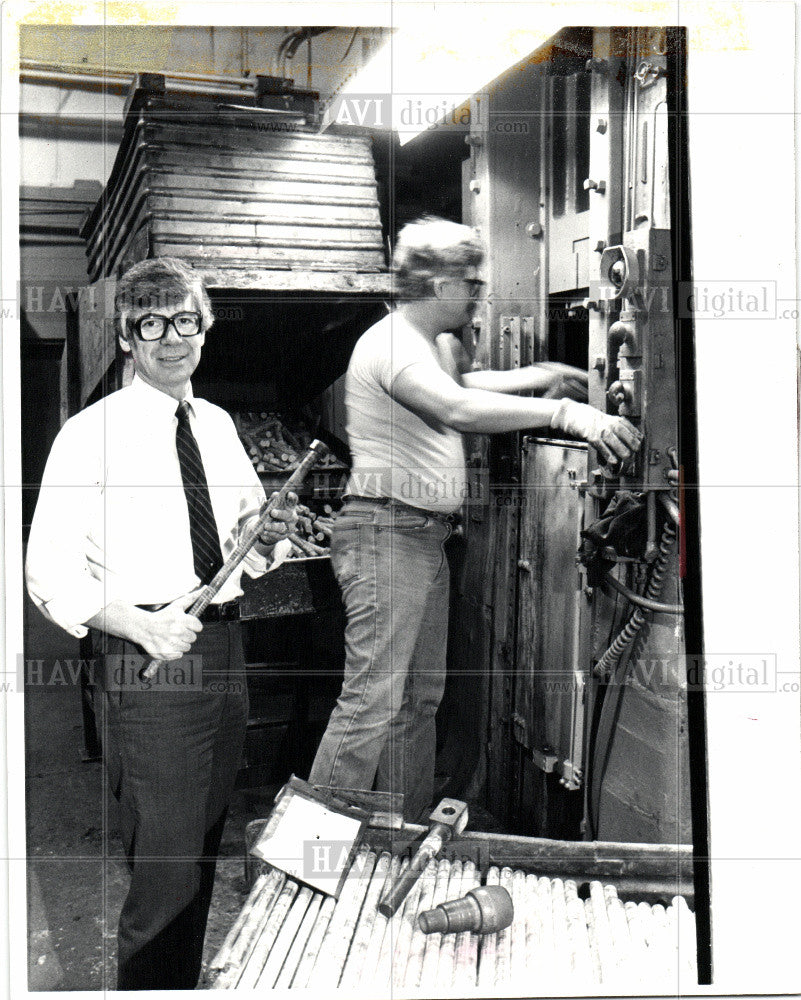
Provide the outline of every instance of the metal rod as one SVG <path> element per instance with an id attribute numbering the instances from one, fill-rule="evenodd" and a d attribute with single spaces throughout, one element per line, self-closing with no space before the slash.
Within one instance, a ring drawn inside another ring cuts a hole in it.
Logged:
<path id="1" fill-rule="evenodd" d="M 509 982 L 511 974 L 511 952 L 512 928 L 509 926 L 496 933 L 497 945 L 496 985 Z M 503 867 L 500 872 L 499 884 L 511 895 L 513 890 L 513 870 L 509 867 Z"/>
<path id="2" fill-rule="evenodd" d="M 453 981 L 456 942 L 458 935 L 453 934 L 440 935 L 439 950 L 439 957 L 435 977 L 430 981 L 439 987 L 450 987 Z M 464 875 L 464 867 L 462 861 L 455 858 L 451 863 L 450 877 L 447 888 L 446 899 L 459 899 L 466 893 L 462 891 Z M 429 980 L 425 980 L 427 985 Z"/>
<path id="3" fill-rule="evenodd" d="M 603 983 L 603 972 L 597 932 L 593 904 L 591 899 L 585 899 L 584 904 L 584 915 L 588 933 L 594 980 L 599 984 Z"/>
<path id="4" fill-rule="evenodd" d="M 478 972 L 477 983 L 480 991 L 489 991 L 495 986 L 498 955 L 498 933 L 480 936 L 478 963 Z M 488 869 L 486 880 L 487 885 L 500 885 L 500 872 L 497 866 L 493 866 Z"/>
<path id="5" fill-rule="evenodd" d="M 133 74 L 127 77 L 105 76 L 90 74 L 65 73 L 22 69 L 20 73 L 20 81 L 24 83 L 50 85 L 56 86 L 65 84 L 75 89 L 100 87 L 106 90 L 118 91 L 122 94 L 130 91 L 134 78 Z M 193 94 L 214 97 L 237 96 L 241 97 L 247 93 L 243 85 L 232 84 L 227 80 L 227 84 L 206 85 L 168 77 L 166 81 L 170 93 Z M 249 89 L 253 92 L 252 82 Z"/>
<path id="6" fill-rule="evenodd" d="M 283 966 L 313 895 L 313 890 L 306 886 L 301 886 L 294 898 L 288 912 L 282 922 L 278 933 L 270 949 L 266 960 L 255 984 L 259 988 L 273 988 Z"/>
<path id="7" fill-rule="evenodd" d="M 378 859 L 368 886 L 358 923 L 355 928 L 339 982 L 340 988 L 353 988 L 358 986 L 362 977 L 362 972 L 377 913 L 376 905 L 378 898 L 384 887 L 390 867 L 390 854 L 384 851 Z"/>
<path id="8" fill-rule="evenodd" d="M 387 984 L 389 979 L 383 970 L 379 973 L 385 943 L 389 934 L 390 920 L 376 909 L 369 944 L 362 969 L 362 983 L 373 982 Z M 395 882 L 401 869 L 401 859 L 397 856 L 392 856 L 384 887 L 385 889 Z"/>
<path id="9" fill-rule="evenodd" d="M 542 967 L 542 934 L 538 892 L 538 878 L 536 874 L 530 873 L 525 876 L 525 965 L 527 969 L 532 971 L 537 970 L 538 976 Z M 547 985 L 540 979 L 540 989 L 545 989 Z"/>
<path id="10" fill-rule="evenodd" d="M 266 963 L 271 949 L 279 934 L 286 916 L 294 899 L 298 892 L 298 883 L 291 879 L 288 879 L 273 907 L 268 919 L 263 926 L 261 932 L 245 965 L 237 985 L 237 989 L 250 989 L 254 988 L 260 977 L 262 970 Z"/>
<path id="11" fill-rule="evenodd" d="M 313 927 L 310 934 L 297 970 L 291 982 L 292 988 L 303 988 L 307 987 L 314 970 L 337 901 L 331 896 L 327 896 L 323 901 Z"/>
<path id="12" fill-rule="evenodd" d="M 567 935 L 567 913 L 564 884 L 562 880 L 554 877 L 551 881 L 551 892 L 554 938 L 555 967 L 572 973 L 574 966 L 574 961 Z"/>
<path id="13" fill-rule="evenodd" d="M 239 980 L 243 966 L 252 951 L 256 941 L 268 919 L 274 904 L 284 886 L 286 875 L 274 869 L 268 874 L 268 883 L 264 893 L 258 898 L 258 909 L 252 909 L 252 915 L 243 926 L 243 932 L 232 947 L 228 961 L 228 967 L 216 981 L 216 988 L 223 989 L 232 988 Z"/>
<path id="14" fill-rule="evenodd" d="M 409 955 L 405 967 L 403 984 L 406 989 L 418 986 L 426 945 L 428 939 L 419 925 L 417 918 L 421 911 L 431 909 L 434 904 L 434 894 L 443 862 L 449 866 L 448 860 L 442 859 L 439 863 L 431 857 L 420 877 L 422 884 L 419 900 L 412 919 L 412 937 L 410 942 Z"/>
<path id="15" fill-rule="evenodd" d="M 376 970 L 376 987 L 380 990 L 382 995 L 390 993 L 392 988 L 392 980 L 393 958 L 403 920 L 403 908 L 401 908 L 389 919 L 383 914 L 378 914 L 386 923 Z M 403 858 L 397 869 L 393 869 L 391 875 L 393 884 L 409 865 L 409 858 Z"/>
<path id="16" fill-rule="evenodd" d="M 74 63 L 51 63 L 44 61 L 29 59 L 21 59 L 20 64 L 21 70 L 50 71 L 68 74 L 114 76 L 122 76 L 131 78 L 136 74 L 125 68 L 118 68 L 94 64 Z M 242 86 L 255 86 L 256 77 L 236 77 L 223 75 L 201 74 L 184 71 L 169 71 L 162 74 L 168 79 L 179 79 L 210 83 L 216 82 L 235 84 Z"/>
<path id="17" fill-rule="evenodd" d="M 526 874 L 521 870 L 515 870 L 512 877 L 511 892 L 514 910 L 514 916 L 510 931 L 511 935 L 511 951 L 510 980 L 513 986 L 522 988 L 526 980 L 530 981 L 530 972 L 526 966 Z"/>
<path id="18" fill-rule="evenodd" d="M 338 983 L 347 955 L 347 951 L 353 934 L 376 861 L 376 854 L 364 846 L 359 851 L 348 873 L 332 918 L 329 924 L 320 949 L 321 953 L 313 971 L 309 985 L 318 988 L 330 988 Z"/>
<path id="19" fill-rule="evenodd" d="M 542 965 L 548 980 L 553 984 L 554 971 L 556 967 L 555 960 L 555 949 L 553 919 L 552 892 L 551 880 L 542 875 L 538 880 L 537 889 L 541 921 L 542 939 Z"/>
<path id="20" fill-rule="evenodd" d="M 477 983 L 479 935 L 468 931 L 458 933 L 455 945 L 454 960 L 454 987 L 460 988 L 464 986 L 474 989 Z M 482 884 L 474 863 L 468 860 L 464 863 L 461 896 Z"/>
<path id="21" fill-rule="evenodd" d="M 314 893 L 304 914 L 303 920 L 275 984 L 275 989 L 284 989 L 290 986 L 297 971 L 320 910 L 324 897 L 322 893 Z"/>
<path id="22" fill-rule="evenodd" d="M 425 936 L 421 966 L 418 984 L 435 983 L 437 976 L 437 971 L 440 958 L 440 950 L 443 938 L 443 934 L 433 934 Z M 431 904 L 432 908 L 454 897 L 449 897 L 448 892 L 452 877 L 453 862 L 443 857 L 438 864 L 436 880 Z"/>
<path id="23" fill-rule="evenodd" d="M 571 938 L 574 967 L 574 981 L 578 987 L 586 987 L 595 983 L 590 945 L 583 903 L 578 897 L 576 883 L 571 880 L 566 880 L 565 885 L 566 908 L 569 932 Z"/>
<path id="24" fill-rule="evenodd" d="M 616 963 L 611 932 L 609 925 L 603 886 L 599 881 L 590 881 L 590 899 L 593 910 L 594 920 L 602 971 L 602 980 L 605 984 L 615 979 L 616 969 Z"/>
<path id="25" fill-rule="evenodd" d="M 429 865 L 425 870 L 419 874 L 404 902 L 402 909 L 402 917 L 392 958 L 392 985 L 394 989 L 402 988 L 405 980 L 405 971 L 419 908 L 418 903 L 429 873 Z M 433 877 L 436 863 L 432 860 L 430 864 L 430 873 Z"/>
<path id="26" fill-rule="evenodd" d="M 259 901 L 266 891 L 269 883 L 268 873 L 264 872 L 257 879 L 235 922 L 229 931 L 223 943 L 209 965 L 209 973 L 219 973 L 225 969 L 232 951 L 235 942 L 241 933 L 246 922 L 251 918 L 254 911 L 259 905 Z"/>

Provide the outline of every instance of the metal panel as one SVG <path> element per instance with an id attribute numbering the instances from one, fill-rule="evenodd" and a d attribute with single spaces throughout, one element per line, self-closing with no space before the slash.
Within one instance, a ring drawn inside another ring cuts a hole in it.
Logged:
<path id="1" fill-rule="evenodd" d="M 516 737 L 530 752 L 536 764 L 546 771 L 557 770 L 569 788 L 578 787 L 583 763 L 585 663 L 581 655 L 579 632 L 581 578 L 576 560 L 584 504 L 575 486 L 586 478 L 586 448 L 582 445 L 539 441 L 527 438 L 523 448 L 521 534 L 519 568 L 519 600 L 518 647 L 514 720 Z"/>
<path id="2" fill-rule="evenodd" d="M 543 110 L 549 121 L 548 137 L 550 141 L 549 180 L 551 194 L 548 227 L 548 245 L 549 263 L 548 286 L 551 294 L 586 286 L 588 282 L 589 231 L 588 192 L 584 185 L 589 141 L 587 106 L 590 84 L 588 73 L 556 76 L 549 79 L 549 106 Z"/>

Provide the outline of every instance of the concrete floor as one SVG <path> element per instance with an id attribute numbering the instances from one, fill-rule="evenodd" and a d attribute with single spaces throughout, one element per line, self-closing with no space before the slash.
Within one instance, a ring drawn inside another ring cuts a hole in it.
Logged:
<path id="1" fill-rule="evenodd" d="M 64 683 L 27 683 L 25 691 L 26 744 L 26 796 L 28 876 L 29 989 L 66 991 L 113 989 L 116 983 L 116 922 L 128 885 L 128 872 L 118 836 L 116 802 L 106 789 L 101 763 L 85 763 L 80 688 L 72 679 L 66 660 L 78 661 L 78 643 L 44 619 L 28 601 L 26 605 L 26 659 L 44 660 L 44 679 L 64 676 Z M 204 961 L 212 959 L 247 896 L 244 868 L 244 829 L 249 820 L 268 814 L 276 787 L 236 792 L 225 829 L 205 944 Z M 57 660 L 62 666 L 61 673 L 52 673 Z"/>

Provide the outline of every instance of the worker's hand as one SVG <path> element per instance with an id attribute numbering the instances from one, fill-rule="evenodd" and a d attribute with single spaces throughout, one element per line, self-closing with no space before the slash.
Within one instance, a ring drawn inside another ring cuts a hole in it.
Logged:
<path id="1" fill-rule="evenodd" d="M 273 522 L 262 529 L 259 538 L 260 543 L 266 547 L 270 547 L 293 532 L 297 522 L 297 512 L 298 498 L 296 494 L 289 492 L 286 497 L 285 506 L 274 509 L 271 513 Z M 277 493 L 273 493 L 268 502 L 272 502 L 277 497 Z"/>
<path id="2" fill-rule="evenodd" d="M 145 613 L 148 617 L 145 627 L 145 634 L 140 644 L 153 659 L 167 662 L 179 659 L 189 651 L 203 625 L 197 617 L 186 613 L 186 609 L 198 598 L 200 590 L 196 590 L 182 596 L 158 611 Z"/>
<path id="3" fill-rule="evenodd" d="M 642 445 L 642 435 L 626 418 L 608 415 L 590 406 L 565 399 L 552 417 L 551 426 L 565 431 L 583 439 L 596 448 L 601 459 L 612 464 L 628 459 Z"/>
<path id="4" fill-rule="evenodd" d="M 552 383 L 543 394 L 544 398 L 560 399 L 565 398 L 579 402 L 586 403 L 588 396 L 588 373 L 582 369 L 556 362 L 540 362 L 535 366 L 550 373 L 553 379 Z"/>

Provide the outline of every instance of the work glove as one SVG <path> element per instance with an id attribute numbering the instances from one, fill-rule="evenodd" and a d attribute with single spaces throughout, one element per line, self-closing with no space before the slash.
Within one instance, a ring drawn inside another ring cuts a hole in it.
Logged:
<path id="1" fill-rule="evenodd" d="M 557 362 L 539 362 L 536 366 L 553 374 L 553 383 L 543 394 L 543 398 L 561 399 L 566 398 L 579 402 L 586 403 L 588 396 L 588 376 L 586 371 L 575 367 Z"/>
<path id="2" fill-rule="evenodd" d="M 551 426 L 582 439 L 596 448 L 602 460 L 611 464 L 626 460 L 641 447 L 642 435 L 625 417 L 610 416 L 588 405 L 563 399 L 552 418 Z"/>

